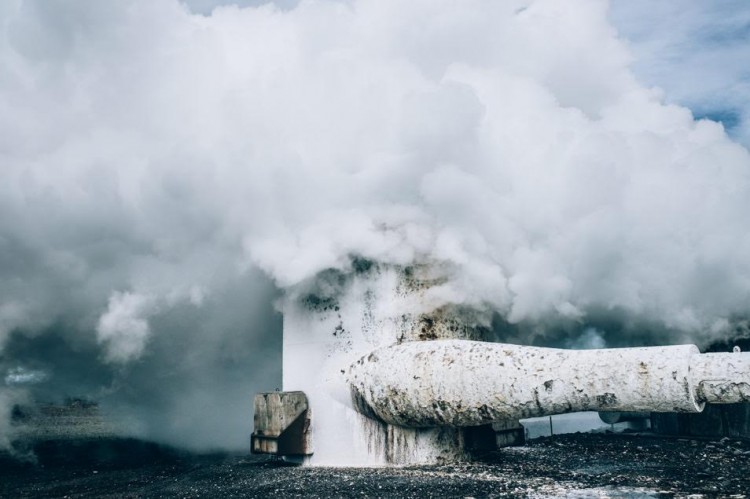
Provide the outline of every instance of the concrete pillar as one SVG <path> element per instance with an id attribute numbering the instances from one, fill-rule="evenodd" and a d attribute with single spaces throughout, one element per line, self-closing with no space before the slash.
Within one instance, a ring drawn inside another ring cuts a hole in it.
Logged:
<path id="1" fill-rule="evenodd" d="M 443 282 L 429 267 L 402 267 L 375 265 L 368 262 L 355 262 L 355 273 L 345 275 L 334 272 L 318 277 L 313 285 L 300 286 L 288 295 L 282 305 L 284 317 L 283 364 L 283 391 L 304 390 L 315 415 L 312 422 L 315 453 L 304 460 L 307 465 L 366 465 L 439 463 L 463 459 L 465 451 L 463 432 L 457 428 L 407 428 L 388 424 L 360 413 L 355 408 L 346 374 L 350 365 L 367 353 L 381 347 L 409 342 L 442 339 L 482 339 L 482 328 L 477 326 L 483 319 L 455 309 L 436 308 L 430 291 Z"/>

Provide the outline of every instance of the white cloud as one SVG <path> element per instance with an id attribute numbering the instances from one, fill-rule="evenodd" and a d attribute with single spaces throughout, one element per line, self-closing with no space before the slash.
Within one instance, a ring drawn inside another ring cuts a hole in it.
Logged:
<path id="1" fill-rule="evenodd" d="M 654 2 L 643 0 L 612 0 L 610 17 L 623 36 L 627 38 L 636 58 L 633 68 L 638 77 L 647 85 L 655 85 L 664 89 L 667 100 L 689 106 L 697 116 L 723 121 L 731 134 L 746 145 L 750 145 L 750 53 L 750 4 L 743 0 L 722 0 L 714 2 L 705 2 L 698 0 L 681 0 L 666 2 Z"/>
<path id="2" fill-rule="evenodd" d="M 456 272 L 456 295 L 509 313 L 513 322 L 554 315 L 584 317 L 589 306 L 619 307 L 696 333 L 715 321 L 744 313 L 750 264 L 744 256 L 748 152 L 733 143 L 712 123 L 695 123 L 686 109 L 663 104 L 660 95 L 638 84 L 630 70 L 631 55 L 607 20 L 606 2 L 581 0 L 562 7 L 556 1 L 472 2 L 304 2 L 294 9 L 222 7 L 207 17 L 193 16 L 176 2 L 133 1 L 115 5 L 66 4 L 55 17 L 31 0 L 22 2 L 7 22 L 2 54 L 11 71 L 2 90 L 13 123 L 8 122 L 3 194 L 9 238 L 33 256 L 21 280 L 37 276 L 43 262 L 55 262 L 51 279 L 85 283 L 79 307 L 99 307 L 112 288 L 169 301 L 194 289 L 209 291 L 249 259 L 270 272 L 281 286 L 294 285 L 329 267 L 347 268 L 350 254 L 401 264 L 422 259 L 441 259 L 461 269 L 493 268 L 491 282 L 473 287 Z M 708 299 L 700 288 L 713 281 L 724 281 L 727 291 Z M 16 301 L 34 295 L 31 289 L 7 294 Z M 453 251 L 443 244 L 445 234 L 451 234 Z M 696 320 L 674 321 L 678 315 Z"/>
<path id="3" fill-rule="evenodd" d="M 107 360 L 120 362 L 159 354 L 149 375 L 165 364 L 191 382 L 191 361 L 215 375 L 230 367 L 264 366 L 260 341 L 251 349 L 237 338 L 256 338 L 269 322 L 264 308 L 274 295 L 255 270 L 259 265 L 281 287 L 290 288 L 328 268 L 349 269 L 351 255 L 392 263 L 441 262 L 449 279 L 434 298 L 496 311 L 510 321 L 535 324 L 585 322 L 593 311 L 644 322 L 687 340 L 710 341 L 750 314 L 750 239 L 746 215 L 750 210 L 750 158 L 747 150 L 730 140 L 716 123 L 694 121 L 688 109 L 664 103 L 662 95 L 636 80 L 630 66 L 634 54 L 607 19 L 607 3 L 599 0 L 431 1 L 362 0 L 345 2 L 303 1 L 295 9 L 222 7 L 197 16 L 178 1 L 58 2 L 19 0 L 1 5 L 0 30 L 0 334 L 39 335 L 61 327 L 69 344 L 99 340 Z M 177 384 L 173 375 L 152 402 Z M 180 359 L 169 347 L 184 346 Z"/>
<path id="4" fill-rule="evenodd" d="M 129 293 L 114 292 L 110 297 L 107 311 L 99 319 L 97 326 L 97 337 L 99 342 L 106 344 L 108 360 L 119 362 L 129 361 L 140 356 L 144 349 L 150 332 L 148 318 L 158 311 L 153 297 Z"/>

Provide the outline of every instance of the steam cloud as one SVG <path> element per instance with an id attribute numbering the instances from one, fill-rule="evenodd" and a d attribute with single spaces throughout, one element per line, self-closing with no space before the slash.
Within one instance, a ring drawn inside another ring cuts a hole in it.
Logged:
<path id="1" fill-rule="evenodd" d="M 629 39 L 635 58 L 633 68 L 637 75 L 668 90 L 667 101 L 681 103 L 690 107 L 697 116 L 705 116 L 722 121 L 727 128 L 728 133 L 746 146 L 750 143 L 750 82 L 747 77 L 746 61 L 750 61 L 750 46 L 747 42 L 747 27 L 750 23 L 750 11 L 743 0 L 722 0 L 711 4 L 694 0 L 677 0 L 657 3 L 646 0 L 611 0 L 610 15 L 624 36 Z"/>
<path id="2" fill-rule="evenodd" d="M 104 401 L 144 435 L 186 445 L 245 448 L 250 425 L 250 393 L 278 385 L 279 314 L 272 308 L 281 291 L 308 283 L 326 268 L 349 272 L 354 257 L 399 265 L 430 262 L 448 278 L 429 295 L 433 306 L 456 304 L 492 312 L 507 326 L 537 331 L 554 341 L 555 331 L 578 331 L 587 343 L 710 342 L 742 328 L 750 310 L 750 155 L 713 121 L 695 120 L 688 109 L 665 103 L 661 92 L 641 85 L 631 71 L 632 56 L 607 19 L 607 2 L 595 0 L 442 1 L 412 0 L 302 1 L 297 7 L 216 8 L 210 16 L 195 15 L 175 0 L 106 2 L 11 0 L 0 4 L 0 365 L 4 375 L 23 369 L 41 373 L 43 380 L 25 388 L 39 399 L 84 394 Z M 20 385 L 6 383 L 0 401 L 19 396 Z"/>

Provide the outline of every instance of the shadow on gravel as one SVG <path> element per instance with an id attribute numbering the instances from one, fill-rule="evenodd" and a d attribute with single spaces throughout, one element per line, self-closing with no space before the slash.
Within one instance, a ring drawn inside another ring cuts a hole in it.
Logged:
<path id="1" fill-rule="evenodd" d="M 35 453 L 36 460 L 21 461 L 0 454 L 0 497 L 28 498 L 45 497 L 305 497 L 649 497 L 668 498 L 699 494 L 703 497 L 745 497 L 750 487 L 750 442 L 738 439 L 707 440 L 631 435 L 572 434 L 532 442 L 529 446 L 502 449 L 488 454 L 474 462 L 435 466 L 363 468 L 312 468 L 295 466 L 272 457 L 225 453 L 193 454 L 149 442 L 123 438 L 50 440 L 37 442 L 26 449 Z"/>
<path id="2" fill-rule="evenodd" d="M 0 476 L 19 470 L 31 470 L 37 468 L 82 468 L 119 469 L 134 468 L 161 463 L 172 463 L 189 456 L 189 454 L 167 446 L 131 438 L 44 440 L 30 444 L 16 445 L 13 454 L 0 452 Z"/>

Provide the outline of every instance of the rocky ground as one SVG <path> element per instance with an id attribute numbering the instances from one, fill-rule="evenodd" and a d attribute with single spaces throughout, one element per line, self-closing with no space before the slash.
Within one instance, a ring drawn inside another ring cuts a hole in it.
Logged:
<path id="1" fill-rule="evenodd" d="M 484 456 L 472 464 L 393 468 L 304 468 L 287 465 L 273 458 L 260 456 L 216 454 L 186 454 L 145 442 L 115 438 L 47 441 L 34 444 L 37 463 L 17 461 L 8 455 L 0 456 L 0 497 L 421 497 L 746 497 L 750 492 L 750 442 L 732 439 L 712 440 L 672 439 L 645 435 L 571 434 L 536 440 L 529 446 L 504 449 Z"/>

